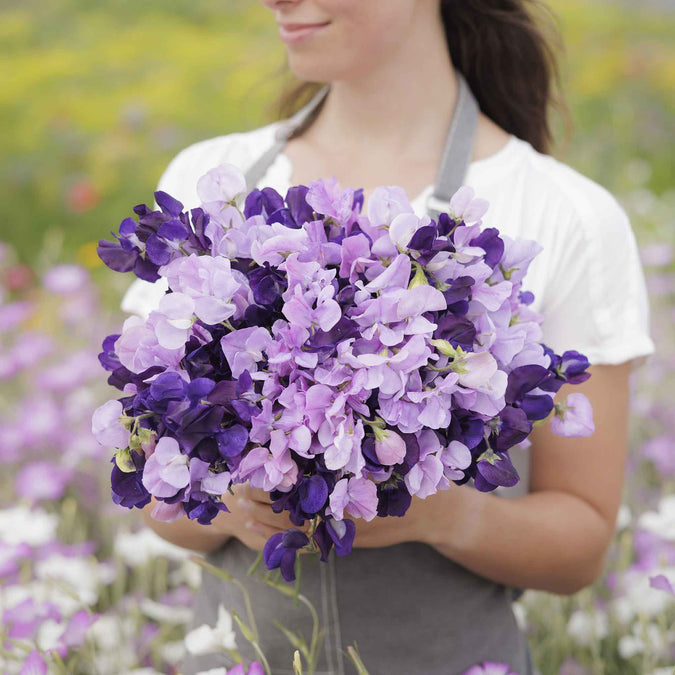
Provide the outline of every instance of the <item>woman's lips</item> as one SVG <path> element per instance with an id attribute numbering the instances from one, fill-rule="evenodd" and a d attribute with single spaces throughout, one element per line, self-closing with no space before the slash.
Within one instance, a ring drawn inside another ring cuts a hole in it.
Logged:
<path id="1" fill-rule="evenodd" d="M 292 24 L 279 24 L 279 33 L 281 40 L 288 44 L 294 44 L 299 42 L 316 33 L 327 26 L 329 23 L 305 24 Z"/>

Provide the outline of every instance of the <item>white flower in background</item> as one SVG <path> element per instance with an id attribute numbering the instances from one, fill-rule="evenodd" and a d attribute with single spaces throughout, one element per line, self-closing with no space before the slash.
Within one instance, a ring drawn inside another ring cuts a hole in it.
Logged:
<path id="1" fill-rule="evenodd" d="M 638 522 L 638 527 L 648 531 L 670 541 L 675 541 L 675 495 L 670 495 L 661 499 L 657 511 L 648 511 L 641 516 Z"/>
<path id="2" fill-rule="evenodd" d="M 228 674 L 228 670 L 224 667 L 220 667 L 220 668 L 211 669 L 207 671 L 201 671 L 196 674 L 198 675 L 226 675 Z"/>
<path id="3" fill-rule="evenodd" d="M 185 643 L 181 640 L 168 642 L 161 645 L 160 650 L 161 657 L 168 663 L 174 665 L 182 660 L 185 654 Z"/>
<path id="4" fill-rule="evenodd" d="M 646 652 L 653 656 L 662 657 L 668 657 L 669 646 L 672 642 L 673 634 L 665 634 L 661 627 L 653 623 L 644 626 L 636 622 L 633 626 L 631 634 L 621 637 L 618 644 L 618 650 L 623 659 L 629 659 L 636 655 L 640 655 Z"/>
<path id="5" fill-rule="evenodd" d="M 128 532 L 119 532 L 115 538 L 114 551 L 127 563 L 133 567 L 142 566 L 152 562 L 154 558 L 161 556 L 174 560 L 184 560 L 189 557 L 190 551 L 170 543 L 163 539 L 148 527 L 134 533 Z"/>
<path id="6" fill-rule="evenodd" d="M 177 569 L 170 570 L 168 580 L 171 587 L 176 587 L 186 583 L 191 589 L 196 590 L 200 587 L 202 575 L 202 567 L 190 559 L 186 559 Z"/>
<path id="7" fill-rule="evenodd" d="M 92 558 L 70 557 L 58 555 L 53 555 L 48 558 L 36 562 L 34 566 L 34 573 L 36 578 L 48 583 L 50 579 L 67 584 L 81 603 L 89 606 L 94 604 L 98 599 L 100 586 L 102 581 L 98 562 Z"/>
<path id="8" fill-rule="evenodd" d="M 42 622 L 38 630 L 36 642 L 39 649 L 45 651 L 57 648 L 59 645 L 59 639 L 64 631 L 64 625 L 52 619 L 49 619 Z"/>
<path id="9" fill-rule="evenodd" d="M 190 607 L 180 606 L 171 606 L 157 602 L 149 598 L 143 598 L 140 602 L 139 606 L 141 611 L 148 617 L 159 623 L 179 625 L 188 623 L 192 616 L 192 611 Z"/>
<path id="10" fill-rule="evenodd" d="M 140 668 L 138 669 L 130 670 L 126 671 L 126 675 L 163 675 L 159 672 L 152 668 Z"/>
<path id="11" fill-rule="evenodd" d="M 203 624 L 189 632 L 185 637 L 185 646 L 191 654 L 198 655 L 211 653 L 229 649 L 232 650 L 236 649 L 236 637 L 233 627 L 232 617 L 221 603 L 218 608 L 218 619 L 215 627 L 212 627 L 207 624 Z"/>
<path id="12" fill-rule="evenodd" d="M 658 668 L 652 671 L 648 675 L 675 675 L 675 666 L 670 666 L 668 667 Z"/>
<path id="13" fill-rule="evenodd" d="M 6 544 L 14 545 L 24 543 L 35 546 L 39 546 L 47 543 L 55 538 L 58 521 L 58 517 L 39 509 L 30 509 L 19 506 L 0 510 L 0 541 Z"/>
<path id="14" fill-rule="evenodd" d="M 639 614 L 649 617 L 653 617 L 663 613 L 672 602 L 672 596 L 668 593 L 656 588 L 652 588 L 650 584 L 650 578 L 659 574 L 671 575 L 671 570 L 656 568 L 647 573 L 634 570 L 630 570 L 626 572 L 622 581 L 623 589 L 623 595 L 613 600 L 612 605 L 613 614 L 624 624 L 628 624 Z"/>
<path id="15" fill-rule="evenodd" d="M 567 632 L 577 644 L 587 646 L 607 636 L 609 631 L 608 619 L 606 614 L 597 609 L 591 613 L 581 610 L 577 610 L 573 612 L 568 621 Z"/>
<path id="16" fill-rule="evenodd" d="M 630 509 L 627 504 L 622 504 L 618 511 L 616 525 L 616 530 L 622 530 L 630 526 L 632 519 L 632 513 Z"/>
<path id="17" fill-rule="evenodd" d="M 512 603 L 512 606 L 516 621 L 519 627 L 522 631 L 525 631 L 527 627 L 527 614 L 525 606 L 521 603 L 516 601 Z"/>

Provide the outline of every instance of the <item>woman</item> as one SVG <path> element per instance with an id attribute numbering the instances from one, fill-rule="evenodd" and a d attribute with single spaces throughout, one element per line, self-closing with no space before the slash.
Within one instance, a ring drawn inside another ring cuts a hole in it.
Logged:
<path id="1" fill-rule="evenodd" d="M 491 203 L 484 222 L 511 236 L 537 240 L 544 249 L 531 266 L 525 285 L 535 296 L 535 308 L 545 314 L 544 341 L 559 352 L 572 347 L 589 356 L 592 378 L 577 388 L 592 402 L 596 432 L 588 438 L 567 439 L 552 435 L 546 425 L 535 429 L 529 453 L 514 448 L 512 456 L 521 469 L 521 491 L 483 494 L 467 484 L 414 502 L 405 517 L 358 521 L 354 553 L 322 565 L 303 561 L 303 590 L 314 600 L 326 629 L 325 648 L 317 673 L 354 672 L 340 650 L 355 641 L 371 674 L 458 674 L 482 660 L 502 661 L 522 675 L 533 672 L 526 643 L 511 611 L 512 590 L 529 588 L 569 595 L 592 583 L 602 570 L 621 497 L 627 439 L 630 368 L 652 352 L 645 289 L 633 234 L 625 214 L 608 191 L 546 154 L 550 140 L 548 113 L 555 70 L 550 47 L 523 0 L 263 0 L 278 22 L 292 72 L 306 83 L 330 83 L 330 91 L 308 124 L 278 152 L 256 184 L 274 186 L 283 195 L 289 186 L 335 175 L 342 186 L 364 187 L 366 200 L 375 185 L 402 185 L 421 216 L 436 175 L 463 74 L 481 107 L 464 181 Z M 240 578 L 270 535 L 292 526 L 285 514 L 272 514 L 265 493 L 245 489 L 223 498 L 232 513 L 219 516 L 209 528 L 184 519 L 170 524 L 147 521 L 162 536 L 187 548 L 209 552 L 209 559 Z M 197 205 L 196 178 L 225 160 L 247 169 L 273 144 L 279 122 L 258 129 L 209 139 L 186 148 L 170 163 L 158 186 L 191 207 Z M 308 632 L 307 616 L 273 591 L 248 581 L 264 647 L 274 673 L 291 673 L 290 648 L 271 620 L 279 617 L 287 627 Z M 242 613 L 240 594 L 223 582 L 205 574 L 192 626 L 215 622 L 218 603 Z M 124 308 L 145 313 L 157 297 L 138 281 L 124 299 Z M 224 656 L 186 658 L 185 675 L 232 662 Z M 247 656 L 246 642 L 240 635 L 237 643 Z"/>

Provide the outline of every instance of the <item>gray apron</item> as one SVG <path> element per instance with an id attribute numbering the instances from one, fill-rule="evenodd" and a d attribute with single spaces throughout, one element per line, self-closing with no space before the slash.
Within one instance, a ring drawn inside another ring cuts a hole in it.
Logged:
<path id="1" fill-rule="evenodd" d="M 355 643 L 371 675 L 460 675 L 472 665 L 485 660 L 507 663 L 520 675 L 534 674 L 525 636 L 516 623 L 511 604 L 519 592 L 475 574 L 423 543 L 408 542 L 384 548 L 354 548 L 351 554 L 341 559 L 331 552 L 328 563 L 321 563 L 316 556 L 302 555 L 301 591 L 315 605 L 325 634 L 316 675 L 350 675 L 357 672 L 344 650 Z M 292 646 L 273 622 L 275 618 L 292 630 L 310 638 L 312 623 L 306 608 L 246 575 L 258 554 L 233 537 L 206 559 L 243 582 L 248 590 L 261 637 L 260 644 L 274 675 L 292 675 Z M 462 183 L 469 164 L 478 117 L 478 106 L 462 75 L 456 71 L 459 86 L 457 99 L 434 188 L 425 207 L 433 218 L 448 207 L 450 197 Z M 218 604 L 245 617 L 246 613 L 241 592 L 233 585 L 204 571 L 189 630 L 204 623 L 216 625 Z M 278 127 L 274 143 L 246 172 L 248 190 L 255 188 L 288 139 L 301 130 L 317 112 L 330 86 L 326 84 L 307 105 Z M 183 675 L 194 675 L 202 670 L 235 664 L 224 653 L 198 656 L 187 655 L 182 665 Z M 501 494 L 509 498 L 527 491 L 526 457 L 520 457 L 522 484 Z M 255 660 L 255 653 L 243 635 L 237 630 L 237 646 L 248 661 Z"/>

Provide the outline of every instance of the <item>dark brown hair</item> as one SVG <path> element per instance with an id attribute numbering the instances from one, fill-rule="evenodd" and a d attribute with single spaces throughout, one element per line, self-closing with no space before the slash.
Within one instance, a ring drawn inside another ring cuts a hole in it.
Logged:
<path id="1" fill-rule="evenodd" d="M 441 12 L 452 63 L 465 77 L 483 113 L 508 132 L 528 142 L 540 152 L 550 152 L 553 138 L 550 116 L 552 109 L 560 110 L 569 132 L 569 113 L 561 92 L 557 53 L 562 51 L 562 42 L 550 9 L 539 0 L 441 0 Z M 290 74 L 291 81 L 284 86 L 272 109 L 276 119 L 288 118 L 310 99 L 323 84 L 299 81 Z"/>

